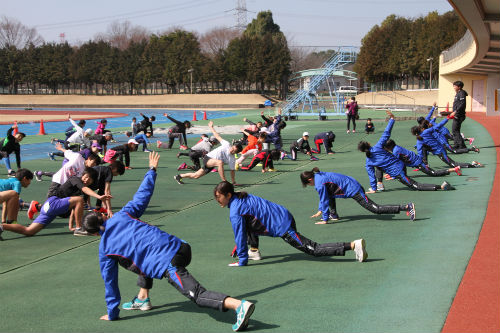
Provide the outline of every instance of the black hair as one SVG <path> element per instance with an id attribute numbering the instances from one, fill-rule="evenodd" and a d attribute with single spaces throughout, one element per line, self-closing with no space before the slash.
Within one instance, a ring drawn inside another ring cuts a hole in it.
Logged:
<path id="1" fill-rule="evenodd" d="M 388 139 L 384 145 L 384 147 L 385 149 L 391 151 L 391 153 L 396 145 L 395 141 L 392 139 Z"/>
<path id="2" fill-rule="evenodd" d="M 151 116 L 150 119 L 151 121 L 155 121 L 156 119 L 156 117 L 155 116 Z"/>
<path id="3" fill-rule="evenodd" d="M 367 122 L 368 120 L 371 121 L 372 121 L 372 118 L 367 118 Z"/>
<path id="4" fill-rule="evenodd" d="M 127 137 L 131 137 L 132 136 L 132 132 L 128 131 L 125 133 Z"/>
<path id="5" fill-rule="evenodd" d="M 16 178 L 20 181 L 24 178 L 32 180 L 34 176 L 33 174 L 30 170 L 23 168 L 19 169 L 18 169 L 15 175 Z"/>
<path id="6" fill-rule="evenodd" d="M 82 176 L 86 174 L 93 180 L 93 184 L 94 183 L 96 182 L 98 177 L 98 171 L 92 168 L 86 167 L 83 172 Z"/>
<path id="7" fill-rule="evenodd" d="M 259 138 L 261 138 L 265 139 L 267 137 L 267 133 L 266 132 L 262 132 L 259 134 Z"/>
<path id="8" fill-rule="evenodd" d="M 191 126 L 191 122 L 186 120 L 186 121 L 183 122 L 183 123 L 186 128 L 190 128 Z"/>
<path id="9" fill-rule="evenodd" d="M 371 151 L 370 153 L 371 145 L 371 144 L 365 141 L 360 141 L 358 144 L 358 150 L 362 152 L 365 152 L 367 158 L 371 157 Z"/>
<path id="10" fill-rule="evenodd" d="M 243 149 L 242 145 L 240 144 L 242 143 L 236 143 L 233 145 L 237 148 L 237 152 L 235 153 L 240 153 Z"/>
<path id="11" fill-rule="evenodd" d="M 320 172 L 319 168 L 318 167 L 314 167 L 311 171 L 305 171 L 300 174 L 300 177 L 303 187 L 306 187 L 309 182 L 309 178 L 310 179 L 314 178 L 314 174 Z"/>
<path id="12" fill-rule="evenodd" d="M 97 166 L 98 165 L 101 163 L 101 159 L 97 154 L 93 153 L 91 153 L 87 158 L 87 160 L 95 161 Z"/>
<path id="13" fill-rule="evenodd" d="M 19 134 L 23 137 L 22 138 L 26 137 L 26 134 L 22 132 L 18 132 L 17 134 Z"/>
<path id="14" fill-rule="evenodd" d="M 422 131 L 422 128 L 419 126 L 413 126 L 410 130 L 412 134 L 412 135 L 416 136 L 419 141 L 423 140 L 423 139 L 420 135 Z"/>
<path id="15" fill-rule="evenodd" d="M 270 156 L 272 160 L 276 160 L 276 161 L 280 159 L 281 155 L 281 151 L 277 149 L 274 149 L 270 151 Z"/>
<path id="16" fill-rule="evenodd" d="M 102 119 L 101 122 L 103 124 L 107 124 L 107 119 Z"/>
<path id="17" fill-rule="evenodd" d="M 125 166 L 122 161 L 116 160 L 115 160 L 108 166 L 112 169 L 116 169 L 119 175 L 123 175 L 125 171 Z"/>
<path id="18" fill-rule="evenodd" d="M 465 84 L 461 81 L 456 81 L 452 83 L 454 84 L 452 85 L 460 87 L 462 89 L 464 85 Z"/>
<path id="19" fill-rule="evenodd" d="M 432 127 L 432 125 L 428 120 L 424 119 L 420 125 L 421 128 L 423 129 L 427 129 L 431 127 Z"/>
<path id="20" fill-rule="evenodd" d="M 82 119 L 78 122 L 78 124 L 80 127 L 84 127 L 86 123 L 86 120 Z"/>
<path id="21" fill-rule="evenodd" d="M 355 101 L 355 97 L 353 96 L 352 95 L 351 100 Z"/>
<path id="22" fill-rule="evenodd" d="M 421 116 L 417 118 L 417 123 L 421 125 L 424 121 L 425 119 L 425 118 Z"/>
<path id="23" fill-rule="evenodd" d="M 133 117 L 132 120 L 133 122 L 133 120 L 137 120 L 136 117 Z"/>
<path id="24" fill-rule="evenodd" d="M 221 181 L 214 189 L 214 196 L 215 198 L 217 192 L 225 196 L 229 195 L 227 194 L 232 194 L 232 196 L 236 196 L 238 198 L 243 198 L 247 197 L 248 193 L 246 192 L 236 192 L 234 191 L 234 187 L 230 182 L 226 181 Z"/>
<path id="25" fill-rule="evenodd" d="M 92 234 L 99 232 L 100 228 L 100 227 L 103 223 L 104 222 L 101 214 L 94 211 L 92 211 L 85 214 L 82 219 L 82 223 L 84 230 Z"/>

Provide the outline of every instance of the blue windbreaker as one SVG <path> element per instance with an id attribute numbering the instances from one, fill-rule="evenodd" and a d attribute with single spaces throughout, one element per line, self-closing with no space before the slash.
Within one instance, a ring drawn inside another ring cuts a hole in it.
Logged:
<path id="1" fill-rule="evenodd" d="M 434 133 L 435 137 L 441 144 L 448 145 L 448 142 L 446 138 L 446 135 L 451 135 L 450 132 L 446 126 L 442 126 Z M 434 127 L 436 124 L 436 118 L 432 118 L 432 115 L 434 111 L 435 107 L 432 107 L 425 119 L 428 120 Z"/>
<path id="2" fill-rule="evenodd" d="M 423 164 L 422 156 L 419 155 L 415 153 L 414 152 L 400 146 L 396 145 L 393 149 L 392 154 L 398 158 L 400 160 L 406 165 L 412 167 L 417 167 Z"/>
<path id="3" fill-rule="evenodd" d="M 331 198 L 350 198 L 359 193 L 364 194 L 364 190 L 358 181 L 351 177 L 341 174 L 329 172 L 319 172 L 314 175 L 315 188 L 318 193 L 320 198 L 318 210 L 322 212 L 322 220 L 327 221 L 329 217 L 329 203 Z"/>
<path id="4" fill-rule="evenodd" d="M 107 305 L 109 320 L 117 319 L 119 312 L 119 306 L 121 299 L 118 283 L 118 264 L 138 274 L 149 277 L 161 279 L 163 275 L 169 266 L 172 259 L 179 249 L 182 240 L 140 220 L 139 219 L 147 207 L 154 190 L 156 171 L 150 170 L 146 174 L 142 183 L 132 199 L 118 212 L 104 224 L 105 229 L 102 234 L 99 249 L 99 257 L 101 274 L 105 284 L 105 297 Z"/>
<path id="5" fill-rule="evenodd" d="M 285 207 L 256 196 L 249 194 L 244 198 L 239 198 L 232 196 L 227 207 L 230 209 L 230 219 L 234 234 L 240 266 L 247 266 L 248 259 L 247 232 L 252 232 L 261 235 L 276 237 L 280 237 L 286 233 L 290 228 L 293 218 L 291 214 Z"/>
<path id="6" fill-rule="evenodd" d="M 420 156 L 424 156 L 423 148 L 424 144 L 430 147 L 433 154 L 437 154 L 446 153 L 445 148 L 444 150 L 443 144 L 438 141 L 435 136 L 435 132 L 440 130 L 448 121 L 448 119 L 444 119 L 440 123 L 429 128 L 424 130 L 420 135 L 424 140 L 417 140 L 417 151 Z"/>
<path id="7" fill-rule="evenodd" d="M 375 146 L 372 146 L 370 149 L 371 156 L 366 158 L 366 163 L 365 167 L 367 171 L 369 177 L 370 183 L 372 189 L 376 189 L 377 184 L 374 167 L 379 167 L 386 173 L 393 177 L 400 175 L 404 168 L 404 163 L 398 159 L 392 154 L 388 152 L 384 149 L 384 145 L 391 135 L 392 128 L 395 122 L 394 119 L 390 119 L 381 137 Z"/>

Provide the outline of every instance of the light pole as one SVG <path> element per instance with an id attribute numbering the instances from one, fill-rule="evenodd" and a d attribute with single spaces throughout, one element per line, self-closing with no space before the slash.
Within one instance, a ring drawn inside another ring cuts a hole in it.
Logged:
<path id="1" fill-rule="evenodd" d="M 193 73 L 194 69 L 192 68 L 188 70 L 188 73 L 190 73 L 190 80 L 191 94 L 193 94 Z"/>
<path id="2" fill-rule="evenodd" d="M 432 87 L 432 71 L 433 57 L 429 57 L 431 58 L 427 58 L 427 62 L 430 62 L 430 68 L 429 72 L 430 76 L 429 88 L 431 91 Z"/>

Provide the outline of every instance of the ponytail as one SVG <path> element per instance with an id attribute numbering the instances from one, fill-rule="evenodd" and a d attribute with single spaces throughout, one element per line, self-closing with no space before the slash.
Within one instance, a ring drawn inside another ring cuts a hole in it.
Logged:
<path id="1" fill-rule="evenodd" d="M 247 197 L 249 193 L 245 192 L 235 192 L 234 190 L 234 186 L 230 183 L 226 181 L 221 181 L 214 189 L 214 196 L 215 198 L 217 192 L 225 196 L 229 194 L 236 197 L 241 199 Z"/>
<path id="2" fill-rule="evenodd" d="M 300 174 L 300 177 L 303 187 L 306 187 L 309 182 L 310 179 L 314 178 L 314 174 L 319 173 L 320 171 L 318 167 L 314 167 L 311 171 L 305 171 Z"/>
<path id="3" fill-rule="evenodd" d="M 419 126 L 413 126 L 410 131 L 411 131 L 412 134 L 417 137 L 417 140 L 422 141 L 423 139 L 420 135 L 422 131 L 422 128 Z"/>

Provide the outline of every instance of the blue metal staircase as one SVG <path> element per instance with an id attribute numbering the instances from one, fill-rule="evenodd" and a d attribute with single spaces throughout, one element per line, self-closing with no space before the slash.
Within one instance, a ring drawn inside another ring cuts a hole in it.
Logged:
<path id="1" fill-rule="evenodd" d="M 311 77 L 309 84 L 306 89 L 299 89 L 293 94 L 281 105 L 282 115 L 294 116 L 296 113 L 295 109 L 302 103 L 306 103 L 310 98 L 310 94 L 314 94 L 323 82 L 331 75 L 335 72 L 341 70 L 346 64 L 355 62 L 357 53 L 354 51 L 358 48 L 352 47 L 341 47 L 338 52 L 334 53 L 330 59 L 325 62 L 321 68 L 323 70 L 317 72 L 319 73 Z M 340 107 L 334 105 L 335 110 Z M 337 98 L 338 102 L 341 103 L 339 98 Z"/>

